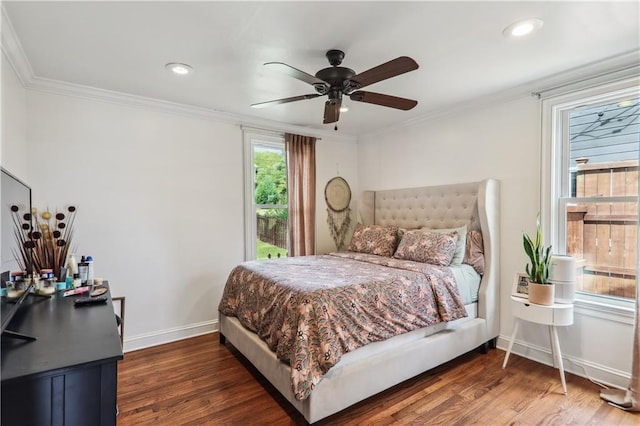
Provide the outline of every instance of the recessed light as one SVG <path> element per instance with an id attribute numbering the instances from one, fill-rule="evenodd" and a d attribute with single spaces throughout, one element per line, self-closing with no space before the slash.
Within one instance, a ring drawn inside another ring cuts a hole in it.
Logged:
<path id="1" fill-rule="evenodd" d="M 192 73 L 193 69 L 190 65 L 182 63 L 173 62 L 171 63 L 166 63 L 165 68 L 169 71 L 174 74 L 181 75 L 187 75 Z"/>
<path id="2" fill-rule="evenodd" d="M 503 35 L 506 37 L 515 37 L 517 38 L 525 36 L 534 32 L 540 29 L 543 25 L 543 20 L 536 18 L 531 18 L 515 22 L 508 26 L 503 30 Z"/>

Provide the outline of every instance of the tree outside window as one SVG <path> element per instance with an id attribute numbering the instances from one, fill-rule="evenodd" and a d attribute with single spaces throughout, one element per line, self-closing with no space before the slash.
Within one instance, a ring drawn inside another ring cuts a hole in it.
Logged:
<path id="1" fill-rule="evenodd" d="M 261 259 L 287 257 L 288 231 L 287 180 L 286 155 L 283 144 L 279 147 L 272 144 L 264 145 L 257 143 L 253 147 L 254 177 L 254 200 L 256 211 L 256 258 Z"/>

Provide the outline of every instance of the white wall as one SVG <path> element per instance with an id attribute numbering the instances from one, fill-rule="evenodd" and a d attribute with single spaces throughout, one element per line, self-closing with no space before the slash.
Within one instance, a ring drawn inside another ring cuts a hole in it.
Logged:
<path id="1" fill-rule="evenodd" d="M 217 315 L 217 306 L 227 274 L 234 265 L 243 260 L 243 209 L 242 140 L 240 126 L 110 103 L 28 91 L 28 143 L 33 202 L 36 207 L 63 208 L 70 203 L 77 206 L 74 243 L 79 254 L 91 254 L 95 261 L 95 275 L 109 279 L 113 295 L 127 297 L 125 348 L 131 349 L 213 329 Z"/>
<path id="2" fill-rule="evenodd" d="M 2 81 L 0 90 L 2 118 L 1 122 L 1 142 L 0 162 L 3 167 L 27 183 L 29 179 L 27 166 L 28 162 L 26 138 L 27 105 L 26 96 L 26 91 L 20 82 L 3 51 L 0 65 L 2 69 L 1 73 Z"/>
<path id="3" fill-rule="evenodd" d="M 500 240 L 501 298 L 501 338 L 498 345 L 505 347 L 505 339 L 511 336 L 513 321 L 509 301 L 514 274 L 523 271 L 527 260 L 522 248 L 522 232 L 535 232 L 536 215 L 540 208 L 540 115 L 539 100 L 526 96 L 518 99 L 467 109 L 397 130 L 361 138 L 359 146 L 359 184 L 362 189 L 382 189 L 476 181 L 488 178 L 497 178 L 501 183 L 501 236 Z M 631 368 L 631 349 L 633 326 L 627 321 L 605 315 L 594 316 L 583 309 L 576 309 L 575 325 L 559 330 L 561 346 L 568 370 L 580 375 L 588 375 L 619 386 L 627 386 Z M 525 324 L 518 336 L 514 352 L 550 364 L 551 360 L 548 332 L 544 326 Z"/>
<path id="4" fill-rule="evenodd" d="M 29 179 L 27 167 L 28 162 L 26 138 L 26 122 L 27 118 L 26 99 L 26 92 L 16 75 L 3 51 L 0 60 L 0 72 L 1 76 L 0 95 L 1 100 L 0 113 L 0 165 L 25 183 L 29 184 Z M 0 219 L 6 219 L 2 215 L 9 215 L 8 206 L 3 206 L 0 210 Z M 2 259 L 12 259 L 11 254 L 5 253 L 0 253 Z M 7 264 L 3 262 L 3 268 L 15 264 L 10 260 Z M 8 236 L 2 235 L 2 241 L 8 241 Z M 7 246 L 3 248 L 2 249 L 8 250 Z"/>
<path id="5" fill-rule="evenodd" d="M 357 165 L 358 151 L 358 145 L 342 140 L 331 140 L 326 137 L 316 143 L 316 175 L 317 187 L 316 210 L 316 253 L 321 254 L 337 250 L 336 245 L 330 234 L 327 222 L 327 206 L 324 194 L 324 189 L 328 181 L 333 177 L 340 176 L 345 179 L 351 188 L 352 196 L 350 205 L 351 213 L 351 223 L 345 241 L 348 245 L 357 217 L 357 211 L 359 190 L 358 185 L 358 169 Z"/>

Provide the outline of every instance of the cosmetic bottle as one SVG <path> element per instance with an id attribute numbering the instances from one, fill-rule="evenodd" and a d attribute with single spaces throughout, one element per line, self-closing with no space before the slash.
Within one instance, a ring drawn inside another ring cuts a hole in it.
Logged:
<path id="1" fill-rule="evenodd" d="M 88 266 L 87 267 L 87 285 L 93 286 L 94 282 L 94 269 L 93 260 L 92 256 L 88 255 L 85 260 Z"/>
<path id="2" fill-rule="evenodd" d="M 88 281 L 88 273 L 89 265 L 86 261 L 86 260 L 85 256 L 82 256 L 80 261 L 78 264 L 78 271 L 82 285 L 87 285 Z"/>
<path id="3" fill-rule="evenodd" d="M 81 287 L 82 285 L 79 273 L 75 273 L 73 276 L 73 289 Z"/>

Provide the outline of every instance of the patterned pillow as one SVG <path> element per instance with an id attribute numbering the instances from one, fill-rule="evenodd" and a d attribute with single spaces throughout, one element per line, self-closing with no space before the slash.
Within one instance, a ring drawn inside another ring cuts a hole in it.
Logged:
<path id="1" fill-rule="evenodd" d="M 484 252 L 482 235 L 480 231 L 472 230 L 467 235 L 466 249 L 463 263 L 471 265 L 480 275 L 484 274 L 484 269 L 485 265 L 484 258 Z"/>
<path id="2" fill-rule="evenodd" d="M 455 253 L 458 234 L 456 231 L 449 233 L 414 231 L 410 231 L 405 233 L 394 255 L 395 258 L 442 266 L 446 266 L 450 265 Z"/>
<path id="3" fill-rule="evenodd" d="M 398 243 L 398 226 L 364 225 L 357 223 L 348 250 L 348 251 L 372 254 L 387 257 L 391 257 L 394 253 Z"/>
<path id="4" fill-rule="evenodd" d="M 456 266 L 462 264 L 465 255 L 466 245 L 467 225 L 462 225 L 464 226 L 454 228 L 438 229 L 422 228 L 419 230 L 423 231 L 443 233 L 451 233 L 455 231 L 458 232 L 458 240 L 456 245 L 456 249 L 452 260 L 450 264 Z"/>

